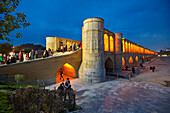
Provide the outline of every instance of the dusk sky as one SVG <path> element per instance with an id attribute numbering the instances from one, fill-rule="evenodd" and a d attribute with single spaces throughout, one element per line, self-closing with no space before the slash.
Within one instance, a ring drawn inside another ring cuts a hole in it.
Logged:
<path id="1" fill-rule="evenodd" d="M 128 39 L 143 46 L 152 50 L 157 51 L 161 49 L 170 48 L 170 0 L 22 0 L 17 9 L 16 12 L 24 12 L 27 16 L 26 20 L 32 24 L 28 27 L 17 30 L 23 33 L 23 37 L 19 38 L 20 39 L 13 38 L 14 41 L 9 43 L 16 45 L 24 44 L 29 43 L 37 44 L 41 44 L 45 47 L 45 37 L 51 36 L 54 37 L 59 37 L 77 40 L 81 40 L 81 33 L 82 35 L 81 29 L 83 24 L 83 20 L 90 17 L 99 17 L 103 18 L 105 22 L 104 27 L 114 33 L 123 33 L 123 37 Z M 0 43 L 7 42 L 5 41 L 0 41 Z"/>

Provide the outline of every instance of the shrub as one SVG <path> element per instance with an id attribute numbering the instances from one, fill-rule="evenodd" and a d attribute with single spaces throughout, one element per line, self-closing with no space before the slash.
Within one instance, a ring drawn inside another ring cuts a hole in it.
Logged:
<path id="1" fill-rule="evenodd" d="M 27 88 L 21 88 L 17 90 L 9 96 L 9 100 L 12 105 L 13 103 L 14 112 L 32 112 L 30 113 L 39 112 L 46 112 L 51 113 L 55 112 L 56 113 L 65 112 L 65 109 L 70 107 L 72 105 L 68 102 L 61 100 L 57 93 L 57 91 L 51 91 L 42 89 L 32 88 L 34 87 L 29 87 Z"/>
<path id="2" fill-rule="evenodd" d="M 23 80 L 23 78 L 24 76 L 20 74 L 16 74 L 14 77 L 15 80 L 18 84 L 19 82 L 19 81 Z"/>

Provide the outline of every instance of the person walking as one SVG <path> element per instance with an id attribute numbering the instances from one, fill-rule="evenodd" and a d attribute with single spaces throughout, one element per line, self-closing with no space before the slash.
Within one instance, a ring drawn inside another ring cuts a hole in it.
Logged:
<path id="1" fill-rule="evenodd" d="M 49 56 L 49 54 L 47 50 L 44 50 L 43 57 L 44 58 Z"/>
<path id="2" fill-rule="evenodd" d="M 2 65 L 3 61 L 4 55 L 3 57 L 2 53 L 0 53 L 0 62 Z"/>
<path id="3" fill-rule="evenodd" d="M 23 53 L 20 49 L 19 55 L 18 53 L 19 59 L 19 61 L 22 62 L 23 60 Z"/>
<path id="4" fill-rule="evenodd" d="M 63 80 L 64 81 L 63 75 L 63 71 L 61 67 L 60 70 L 60 81 L 62 77 Z"/>
<path id="5" fill-rule="evenodd" d="M 31 60 L 35 59 L 34 58 L 35 53 L 33 49 L 32 48 L 31 55 Z"/>
<path id="6" fill-rule="evenodd" d="M 135 74 L 135 69 L 133 65 L 132 70 L 133 74 Z"/>
<path id="7" fill-rule="evenodd" d="M 154 67 L 150 66 L 150 70 L 152 73 L 153 68 Z"/>
<path id="8" fill-rule="evenodd" d="M 126 72 L 128 70 L 128 66 L 126 66 Z"/>
<path id="9" fill-rule="evenodd" d="M 8 55 L 4 54 L 4 59 L 3 59 L 5 63 L 6 65 L 7 63 L 7 56 Z"/>
<path id="10" fill-rule="evenodd" d="M 155 69 L 155 68 L 153 65 L 152 70 L 153 73 Z"/>
<path id="11" fill-rule="evenodd" d="M 38 51 L 35 51 L 35 57 L 33 58 L 37 59 L 38 57 Z"/>

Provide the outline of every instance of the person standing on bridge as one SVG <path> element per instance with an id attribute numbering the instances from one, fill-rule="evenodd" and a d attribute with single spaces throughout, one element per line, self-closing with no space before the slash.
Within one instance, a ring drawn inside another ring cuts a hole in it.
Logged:
<path id="1" fill-rule="evenodd" d="M 32 48 L 31 55 L 31 60 L 35 59 L 34 58 L 35 53 L 33 49 Z"/>
<path id="2" fill-rule="evenodd" d="M 18 54 L 19 58 L 19 61 L 22 62 L 23 60 L 23 53 L 20 49 L 20 53 Z M 12 54 L 11 57 L 13 56 Z"/>

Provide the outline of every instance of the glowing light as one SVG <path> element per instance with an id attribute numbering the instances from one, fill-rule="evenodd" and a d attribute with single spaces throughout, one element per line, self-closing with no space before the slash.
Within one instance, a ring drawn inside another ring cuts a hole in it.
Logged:
<path id="1" fill-rule="evenodd" d="M 125 44 L 125 48 L 126 50 L 124 51 L 128 52 L 128 45 L 126 40 Z"/>
<path id="2" fill-rule="evenodd" d="M 110 52 L 114 52 L 114 40 L 112 36 L 110 36 Z"/>
<path id="3" fill-rule="evenodd" d="M 104 51 L 109 51 L 109 44 L 108 35 L 106 34 L 104 34 Z"/>
<path id="4" fill-rule="evenodd" d="M 67 44 L 67 51 L 69 51 L 69 49 L 71 44 L 72 43 L 68 41 Z"/>
<path id="5" fill-rule="evenodd" d="M 131 56 L 129 59 L 129 63 L 132 64 L 133 64 L 133 58 Z"/>
<path id="6" fill-rule="evenodd" d="M 124 40 L 122 40 L 123 50 L 124 53 L 125 51 L 125 45 Z M 124 38 L 123 37 L 123 39 L 124 39 Z"/>
<path id="7" fill-rule="evenodd" d="M 138 62 L 138 56 L 136 56 L 135 60 Z"/>
<path id="8" fill-rule="evenodd" d="M 63 72 L 64 75 L 68 76 L 75 77 L 75 71 L 74 67 L 73 67 L 69 64 L 67 63 L 62 66 Z"/>
<path id="9" fill-rule="evenodd" d="M 125 61 L 123 56 L 122 58 L 122 67 L 124 70 L 125 66 Z"/>

